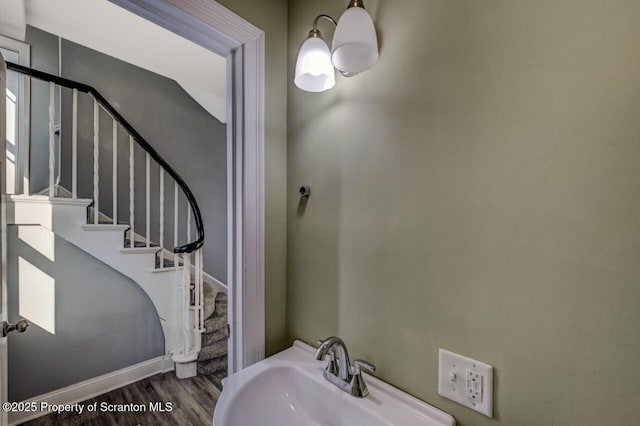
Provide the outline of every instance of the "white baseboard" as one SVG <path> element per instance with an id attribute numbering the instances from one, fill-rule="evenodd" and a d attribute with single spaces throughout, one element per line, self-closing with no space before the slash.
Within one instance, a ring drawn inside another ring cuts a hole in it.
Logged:
<path id="1" fill-rule="evenodd" d="M 170 355 L 158 357 L 114 372 L 109 373 L 81 382 L 35 397 L 27 399 L 31 402 L 36 402 L 39 408 L 43 402 L 50 404 L 71 404 L 84 401 L 141 380 L 151 376 L 173 370 L 174 366 Z M 49 414 L 47 411 L 38 411 L 34 412 L 9 412 L 9 425 L 16 425 Z"/>

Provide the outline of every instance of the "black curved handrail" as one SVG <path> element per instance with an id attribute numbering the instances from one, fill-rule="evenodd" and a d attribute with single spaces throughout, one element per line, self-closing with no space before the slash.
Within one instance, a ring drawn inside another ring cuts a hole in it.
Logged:
<path id="1" fill-rule="evenodd" d="M 7 69 L 41 80 L 55 83 L 57 85 L 77 90 L 91 95 L 116 121 L 125 128 L 138 144 L 178 183 L 185 195 L 193 211 L 196 230 L 198 238 L 194 241 L 174 248 L 173 253 L 190 253 L 202 247 L 204 240 L 204 228 L 200 211 L 193 194 L 182 178 L 153 148 L 133 127 L 96 89 L 89 85 L 81 83 L 14 63 L 6 62 Z"/>

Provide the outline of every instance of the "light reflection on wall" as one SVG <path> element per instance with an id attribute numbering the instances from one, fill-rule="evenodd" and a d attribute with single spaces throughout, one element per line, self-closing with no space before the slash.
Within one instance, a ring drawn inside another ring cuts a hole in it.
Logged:
<path id="1" fill-rule="evenodd" d="M 55 234 L 51 231 L 41 226 L 18 226 L 18 238 L 45 257 L 54 263 L 55 260 Z"/>
<path id="2" fill-rule="evenodd" d="M 19 256 L 18 269 L 18 282 L 19 316 L 42 328 L 52 334 L 55 334 L 55 279 L 45 273 L 23 258 Z"/>

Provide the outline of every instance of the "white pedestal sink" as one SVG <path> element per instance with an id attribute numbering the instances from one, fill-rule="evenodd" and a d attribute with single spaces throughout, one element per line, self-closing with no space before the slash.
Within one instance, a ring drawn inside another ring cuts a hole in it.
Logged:
<path id="1" fill-rule="evenodd" d="M 223 382 L 224 387 L 215 409 L 214 426 L 392 426 L 455 426 L 455 421 L 453 417 L 369 375 L 364 376 L 371 395 L 364 398 L 355 398 L 325 380 L 322 375 L 326 362 L 314 360 L 314 348 L 297 340 L 292 347 L 226 378 Z"/>

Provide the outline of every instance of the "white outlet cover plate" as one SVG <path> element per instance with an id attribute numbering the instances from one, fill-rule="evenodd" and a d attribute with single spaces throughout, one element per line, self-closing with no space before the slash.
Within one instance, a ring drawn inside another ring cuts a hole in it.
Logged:
<path id="1" fill-rule="evenodd" d="M 439 353 L 439 370 L 438 393 L 442 396 L 457 402 L 488 417 L 492 417 L 493 397 L 493 367 L 489 365 L 455 353 L 440 348 Z M 475 401 L 469 398 L 466 394 L 466 382 L 467 370 L 471 370 L 480 374 L 482 378 L 482 401 Z"/>

